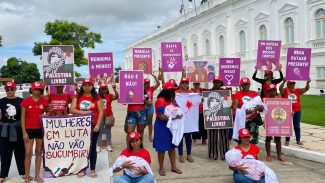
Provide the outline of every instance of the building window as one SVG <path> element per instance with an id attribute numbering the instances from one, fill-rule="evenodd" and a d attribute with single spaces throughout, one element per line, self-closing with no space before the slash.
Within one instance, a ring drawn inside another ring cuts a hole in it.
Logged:
<path id="1" fill-rule="evenodd" d="M 320 9 L 315 13 L 316 29 L 316 38 L 325 38 L 325 11 L 324 9 Z"/>
<path id="2" fill-rule="evenodd" d="M 240 31 L 239 35 L 240 39 L 240 52 L 244 53 L 246 49 L 246 36 L 244 31 L 242 31 L 244 30 Z"/>
<path id="3" fill-rule="evenodd" d="M 294 23 L 293 19 L 289 17 L 289 19 L 288 17 L 285 21 L 285 26 L 286 42 L 287 44 L 292 43 L 294 43 Z"/>
<path id="4" fill-rule="evenodd" d="M 324 80 L 325 80 L 325 67 L 317 67 L 317 79 Z"/>
<path id="5" fill-rule="evenodd" d="M 267 30 L 265 25 L 261 25 L 259 29 L 260 39 L 261 40 L 267 40 Z"/>
<path id="6" fill-rule="evenodd" d="M 206 39 L 205 42 L 205 50 L 206 48 L 205 52 L 206 50 L 206 55 L 210 55 L 211 54 L 210 45 L 209 39 Z"/>
<path id="7" fill-rule="evenodd" d="M 198 48 L 197 43 L 194 43 L 193 45 L 193 49 L 194 57 L 198 56 Z"/>
<path id="8" fill-rule="evenodd" d="M 220 46 L 219 44 L 220 48 L 220 55 L 224 55 L 224 37 L 222 34 L 219 38 L 219 42 Z"/>

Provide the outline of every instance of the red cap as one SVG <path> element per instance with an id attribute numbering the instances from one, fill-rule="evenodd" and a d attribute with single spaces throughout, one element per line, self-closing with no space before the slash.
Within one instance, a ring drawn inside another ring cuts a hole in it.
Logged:
<path id="1" fill-rule="evenodd" d="M 175 79 L 171 79 L 167 82 L 173 83 L 171 84 L 176 84 L 176 83 Z"/>
<path id="2" fill-rule="evenodd" d="M 175 87 L 175 83 L 173 83 L 169 81 L 167 82 L 163 85 L 163 89 L 165 90 L 172 89 L 177 89 L 177 87 Z"/>
<path id="3" fill-rule="evenodd" d="M 181 77 L 180 83 L 185 82 L 189 83 L 189 78 L 183 77 L 182 79 Z"/>
<path id="4" fill-rule="evenodd" d="M 99 89 L 100 87 L 100 89 L 107 88 L 109 87 L 106 85 L 100 85 Z"/>
<path id="5" fill-rule="evenodd" d="M 250 137 L 250 131 L 248 129 L 242 128 L 241 128 L 238 133 L 240 135 L 238 136 L 242 138 L 243 137 Z"/>
<path id="6" fill-rule="evenodd" d="M 147 78 L 145 78 L 144 81 L 144 83 L 150 83 L 150 80 Z"/>
<path id="7" fill-rule="evenodd" d="M 42 83 L 38 81 L 34 81 L 32 84 L 31 88 L 34 89 L 43 89 Z"/>
<path id="8" fill-rule="evenodd" d="M 273 72 L 269 70 L 267 70 L 266 72 L 265 70 L 265 75 L 271 75 L 272 77 L 273 73 Z"/>
<path id="9" fill-rule="evenodd" d="M 6 82 L 5 84 L 5 88 L 12 87 L 12 88 L 16 88 L 16 83 L 14 82 Z"/>
<path id="10" fill-rule="evenodd" d="M 276 84 L 270 84 L 269 86 L 268 84 L 267 91 L 274 89 L 278 89 L 277 88 Z"/>
<path id="11" fill-rule="evenodd" d="M 212 80 L 215 81 L 219 81 L 223 83 L 223 81 L 221 77 L 219 76 L 220 77 L 216 77 Z"/>
<path id="12" fill-rule="evenodd" d="M 93 84 L 92 79 L 90 78 L 85 78 L 82 80 L 82 84 L 88 83 Z"/>
<path id="13" fill-rule="evenodd" d="M 287 84 L 296 83 L 296 82 L 292 80 L 288 80 L 287 83 Z"/>
<path id="14" fill-rule="evenodd" d="M 250 79 L 246 77 L 242 78 L 240 81 L 240 85 L 246 84 L 250 84 Z"/>
<path id="15" fill-rule="evenodd" d="M 140 138 L 140 134 L 137 132 L 134 132 L 130 133 L 128 137 L 128 141 L 130 141 L 134 139 L 139 139 Z"/>

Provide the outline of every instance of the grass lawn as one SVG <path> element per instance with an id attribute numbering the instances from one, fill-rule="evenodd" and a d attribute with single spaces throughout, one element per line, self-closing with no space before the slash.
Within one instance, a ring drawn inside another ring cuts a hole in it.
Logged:
<path id="1" fill-rule="evenodd" d="M 302 113 L 302 117 L 301 121 L 304 123 L 308 123 L 309 124 L 323 126 L 325 127 L 325 96 L 307 95 L 302 95 L 301 97 Z"/>

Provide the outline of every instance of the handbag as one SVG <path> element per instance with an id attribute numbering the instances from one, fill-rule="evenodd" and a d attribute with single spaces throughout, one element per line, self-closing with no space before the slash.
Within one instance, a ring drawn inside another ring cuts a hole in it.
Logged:
<path id="1" fill-rule="evenodd" d="M 111 127 L 113 127 L 115 123 L 115 119 L 114 116 L 108 116 L 110 117 L 106 117 L 105 120 L 105 125 Z"/>

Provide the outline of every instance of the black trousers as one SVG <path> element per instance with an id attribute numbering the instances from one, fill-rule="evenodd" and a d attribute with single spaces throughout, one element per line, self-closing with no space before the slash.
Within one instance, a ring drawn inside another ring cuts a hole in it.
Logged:
<path id="1" fill-rule="evenodd" d="M 9 170 L 11 165 L 12 156 L 13 152 L 14 154 L 19 175 L 25 175 L 25 169 L 24 165 L 25 155 L 24 141 L 23 141 L 21 133 L 21 129 L 17 129 L 17 133 L 18 137 L 16 142 L 11 142 L 10 143 L 9 138 L 4 138 L 0 137 L 0 147 L 1 165 L 1 169 L 0 178 L 4 178 L 8 177 Z"/>
<path id="2" fill-rule="evenodd" d="M 192 139 L 198 140 L 202 139 L 203 140 L 207 140 L 207 131 L 204 126 L 204 118 L 203 113 L 199 113 L 199 122 L 198 120 L 199 126 L 199 131 L 197 132 L 193 132 L 192 135 Z"/>
<path id="3" fill-rule="evenodd" d="M 217 160 L 220 153 L 221 160 L 224 160 L 225 158 L 225 153 L 229 150 L 229 146 L 228 133 L 227 129 L 210 129 L 212 130 L 208 130 L 208 139 L 209 137 L 208 145 L 208 152 L 209 158 Z"/>
<path id="4" fill-rule="evenodd" d="M 94 170 L 96 169 L 97 155 L 97 150 L 96 152 L 97 144 L 96 146 L 99 135 L 99 132 L 93 132 L 91 139 L 90 155 L 90 170 Z"/>

